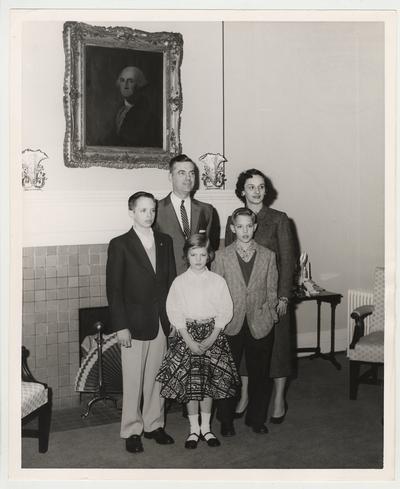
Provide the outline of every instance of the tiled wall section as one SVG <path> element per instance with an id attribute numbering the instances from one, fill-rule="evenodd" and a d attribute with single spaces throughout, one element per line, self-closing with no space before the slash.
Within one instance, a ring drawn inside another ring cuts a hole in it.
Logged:
<path id="1" fill-rule="evenodd" d="M 74 380 L 79 364 L 79 345 L 78 308 L 107 305 L 105 286 L 105 268 L 107 256 L 107 244 L 97 244 L 93 245 L 32 247 L 23 249 L 23 320 L 22 343 L 30 350 L 29 364 L 36 378 L 49 384 L 53 390 L 54 408 L 60 408 L 79 405 L 79 394 L 74 391 Z"/>

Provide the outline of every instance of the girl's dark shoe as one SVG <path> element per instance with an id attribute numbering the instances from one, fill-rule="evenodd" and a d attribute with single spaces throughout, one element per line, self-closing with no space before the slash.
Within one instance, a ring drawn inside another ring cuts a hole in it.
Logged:
<path id="1" fill-rule="evenodd" d="M 200 437 L 201 436 L 196 433 L 190 433 L 185 443 L 185 448 L 190 449 L 196 449 L 199 441 Z"/>
<path id="2" fill-rule="evenodd" d="M 210 447 L 217 447 L 221 445 L 221 444 L 217 437 L 212 432 L 208 432 L 203 435 L 201 435 L 202 440 L 206 441 L 207 445 Z"/>
<path id="3" fill-rule="evenodd" d="M 285 401 L 285 410 L 283 415 L 278 417 L 275 417 L 271 416 L 270 418 L 270 422 L 274 424 L 281 424 L 284 420 L 288 410 L 288 405 Z"/>

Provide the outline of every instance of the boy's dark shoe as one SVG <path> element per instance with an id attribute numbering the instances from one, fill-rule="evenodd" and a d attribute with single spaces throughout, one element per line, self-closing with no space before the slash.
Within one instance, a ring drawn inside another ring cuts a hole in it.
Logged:
<path id="1" fill-rule="evenodd" d="M 245 424 L 250 427 L 251 427 L 253 432 L 259 434 L 265 434 L 269 433 L 269 431 L 267 427 L 263 424 L 252 424 L 246 421 Z"/>
<path id="2" fill-rule="evenodd" d="M 126 449 L 128 452 L 135 453 L 139 453 L 144 451 L 141 439 L 142 438 L 138 435 L 132 435 L 132 436 L 126 439 Z"/>
<path id="3" fill-rule="evenodd" d="M 232 422 L 221 422 L 221 435 L 225 437 L 230 437 L 235 436 L 236 433 L 235 432 L 234 426 Z"/>
<path id="4" fill-rule="evenodd" d="M 173 438 L 165 432 L 164 428 L 161 427 L 157 429 L 150 432 L 144 432 L 144 437 L 149 439 L 153 439 L 159 444 L 165 445 L 166 444 L 173 444 L 174 442 Z"/>

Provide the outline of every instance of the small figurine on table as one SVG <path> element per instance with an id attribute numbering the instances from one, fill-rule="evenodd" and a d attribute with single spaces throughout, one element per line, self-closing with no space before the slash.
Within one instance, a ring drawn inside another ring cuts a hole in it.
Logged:
<path id="1" fill-rule="evenodd" d="M 308 297 L 317 295 L 321 292 L 326 290 L 316 284 L 311 278 L 311 264 L 308 258 L 308 254 L 306 252 L 302 252 L 299 259 L 300 270 L 298 284 L 298 288 L 300 292 Z"/>

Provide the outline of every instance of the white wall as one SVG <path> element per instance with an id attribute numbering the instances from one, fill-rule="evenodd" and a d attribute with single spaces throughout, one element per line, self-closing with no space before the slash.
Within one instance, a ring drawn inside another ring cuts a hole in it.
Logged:
<path id="1" fill-rule="evenodd" d="M 222 225 L 231 210 L 239 204 L 233 193 L 237 175 L 243 168 L 258 167 L 270 177 L 279 195 L 273 206 L 286 212 L 295 221 L 301 246 L 311 257 L 314 279 L 324 288 L 345 294 L 350 287 L 371 288 L 374 266 L 384 264 L 384 124 L 383 25 L 378 23 L 261 23 L 225 22 L 225 108 L 222 96 L 222 24 L 217 22 L 133 23 L 118 22 L 110 25 L 124 25 L 149 31 L 167 30 L 182 33 L 184 40 L 182 75 L 183 96 L 182 137 L 183 150 L 196 159 L 206 151 L 223 152 L 223 109 L 225 113 L 225 155 L 227 159 L 227 191 L 213 192 L 201 191 L 198 197 L 214 203 L 221 214 Z M 64 54 L 62 42 L 62 22 L 30 22 L 23 26 L 22 58 L 23 68 L 22 101 L 23 111 L 22 148 L 42 149 L 50 157 L 45 163 L 48 180 L 42 192 L 24 192 L 24 245 L 68 244 L 65 240 L 85 242 L 104 241 L 125 227 L 125 202 L 128 195 L 138 189 L 150 190 L 161 196 L 168 191 L 167 172 L 155 169 L 123 170 L 100 168 L 76 169 L 64 167 L 62 149 L 65 126 L 62 102 L 62 89 L 64 73 Z M 309 304 L 300 306 L 297 317 L 300 332 L 311 334 L 315 327 L 314 307 Z M 345 329 L 347 308 L 345 296 L 337 314 L 338 329 Z"/>
<path id="2" fill-rule="evenodd" d="M 286 211 L 296 224 L 301 248 L 309 253 L 312 263 L 313 279 L 324 288 L 346 294 L 349 287 L 371 287 L 374 267 L 384 265 L 384 50 L 383 25 L 377 23 L 226 23 L 225 28 L 225 47 L 226 152 L 235 170 L 239 167 L 259 167 L 270 177 L 279 195 L 273 207 Z M 308 331 L 313 327 L 312 304 L 299 307 L 297 322 Z M 339 307 L 337 321 L 339 328 L 346 326 L 346 298 Z"/>

